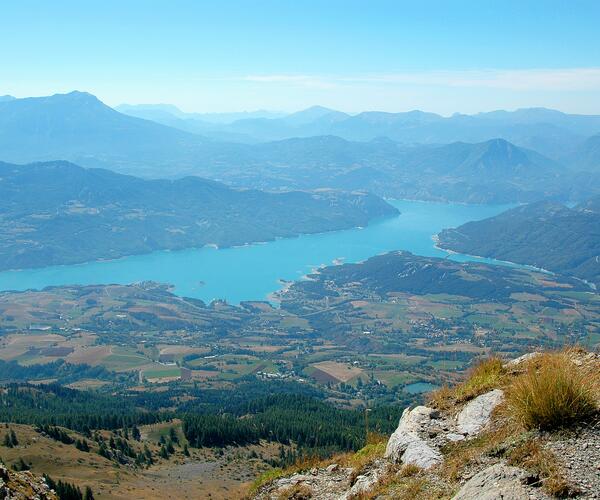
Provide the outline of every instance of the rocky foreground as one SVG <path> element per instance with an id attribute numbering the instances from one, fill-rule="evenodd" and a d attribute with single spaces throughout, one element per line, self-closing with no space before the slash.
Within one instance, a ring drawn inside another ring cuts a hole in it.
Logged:
<path id="1" fill-rule="evenodd" d="M 48 485 L 44 479 L 37 476 L 28 471 L 17 472 L 8 470 L 4 465 L 0 464 L 0 498 L 14 500 L 58 500 L 58 496 L 55 493 Z"/>
<path id="2" fill-rule="evenodd" d="M 538 429 L 516 422 L 505 393 L 515 390 L 513 385 L 526 370 L 537 370 L 535 363 L 546 355 L 533 353 L 476 373 L 460 386 L 433 394 L 429 405 L 405 410 L 396 430 L 385 444 L 369 445 L 354 455 L 336 457 L 332 461 L 274 479 L 258 488 L 254 495 L 255 499 L 367 499 L 371 498 L 485 500 L 543 499 L 568 497 L 600 499 L 600 420 L 598 416 L 598 406 L 576 425 L 566 424 L 557 429 Z M 595 386 L 600 369 L 600 356 L 580 350 L 573 350 L 559 355 L 566 359 L 566 370 L 580 371 L 586 383 L 593 377 Z M 558 385 L 556 391 L 564 390 Z"/>

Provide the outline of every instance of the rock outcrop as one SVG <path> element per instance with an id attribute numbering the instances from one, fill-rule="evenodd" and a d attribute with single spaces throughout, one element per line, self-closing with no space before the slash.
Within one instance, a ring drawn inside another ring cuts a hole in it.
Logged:
<path id="1" fill-rule="evenodd" d="M 457 417 L 457 429 L 458 433 L 471 436 L 478 434 L 489 423 L 493 411 L 504 399 L 504 394 L 502 390 L 496 389 L 477 397 L 466 404 Z"/>
<path id="2" fill-rule="evenodd" d="M 528 478 L 528 474 L 521 469 L 504 465 L 500 463 L 491 466 L 478 473 L 468 481 L 464 485 L 453 498 L 453 500 L 521 500 L 529 498 L 529 493 L 524 484 Z"/>
<path id="3" fill-rule="evenodd" d="M 397 429 L 392 435 L 389 440 L 386 447 L 385 457 L 397 463 L 412 464 L 424 469 L 428 469 L 440 463 L 443 459 L 441 453 L 435 448 L 429 445 L 423 437 L 428 431 L 436 417 L 439 417 L 439 412 L 430 408 L 423 406 L 418 406 L 412 410 L 408 409 L 404 410 Z"/>
<path id="4" fill-rule="evenodd" d="M 495 389 L 478 396 L 463 405 L 441 411 L 425 406 L 405 409 L 395 430 L 388 440 L 384 454 L 366 463 L 362 461 L 356 469 L 335 465 L 276 480 L 263 488 L 256 498 L 262 499 L 297 498 L 352 500 L 377 492 L 382 499 L 395 498 L 393 488 L 402 485 L 409 491 L 421 482 L 448 497 L 460 487 L 452 500 L 549 500 L 552 494 L 575 494 L 582 499 L 600 499 L 600 415 L 596 414 L 566 432 L 550 434 L 528 431 L 513 435 L 497 443 L 492 441 L 488 450 L 475 438 L 483 432 L 500 428 L 507 415 L 494 415 L 494 411 L 504 400 L 504 390 Z M 600 373 L 600 355 L 579 350 L 574 350 L 567 353 L 575 367 L 584 367 L 589 374 Z M 504 364 L 505 374 L 516 377 L 532 367 L 541 353 L 533 352 Z M 442 451 L 448 456 L 465 460 L 459 475 L 449 481 Z M 543 460 L 547 462 L 529 466 L 527 460 Z M 545 487 L 545 481 L 554 481 L 554 490 Z M 464 446 L 452 447 L 457 441 L 465 441 Z M 529 472 L 514 466 L 516 463 L 528 468 Z M 461 458 L 461 450 L 467 450 L 467 454 Z M 499 434 L 491 432 L 490 439 Z M 541 472 L 545 465 L 549 467 L 545 472 Z M 523 453 L 523 459 L 514 459 Z M 504 387 L 510 387 L 504 379 Z M 545 449 L 551 455 L 543 455 Z"/>
<path id="5" fill-rule="evenodd" d="M 0 498 L 14 500 L 58 500 L 58 496 L 49 488 L 44 479 L 36 476 L 29 471 L 17 472 L 8 470 L 4 465 L 0 464 Z"/>
<path id="6" fill-rule="evenodd" d="M 456 420 L 441 416 L 437 410 L 424 406 L 418 406 L 411 410 L 407 408 L 403 413 L 396 431 L 391 436 L 386 446 L 385 458 L 397 463 L 416 465 L 423 469 L 429 469 L 441 463 L 443 458 L 438 448 L 447 442 L 456 442 L 476 435 L 488 425 L 493 411 L 504 399 L 504 392 L 497 389 L 479 396 L 465 405 L 458 415 Z"/>

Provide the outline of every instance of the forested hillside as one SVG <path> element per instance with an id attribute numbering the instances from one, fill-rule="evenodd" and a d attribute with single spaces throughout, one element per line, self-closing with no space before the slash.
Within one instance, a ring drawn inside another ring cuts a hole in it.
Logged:
<path id="1" fill-rule="evenodd" d="M 480 221 L 470 222 L 455 229 L 446 229 L 439 234 L 439 243 L 441 247 L 464 253 L 531 265 L 584 279 L 596 285 L 600 284 L 600 198 L 597 197 L 573 208 L 550 202 L 544 202 L 518 207 L 491 218 Z"/>
<path id="2" fill-rule="evenodd" d="M 236 190 L 216 182 L 193 177 L 173 181 L 165 180 L 148 181 L 99 169 L 85 169 L 66 162 L 50 162 L 21 166 L 0 163 L 0 269 L 12 269 L 84 262 L 95 259 L 145 253 L 161 249 L 178 249 L 208 245 L 229 246 L 326 231 L 367 225 L 372 218 L 397 214 L 397 210 L 375 195 L 322 191 L 318 193 L 296 192 L 276 194 L 250 190 Z"/>

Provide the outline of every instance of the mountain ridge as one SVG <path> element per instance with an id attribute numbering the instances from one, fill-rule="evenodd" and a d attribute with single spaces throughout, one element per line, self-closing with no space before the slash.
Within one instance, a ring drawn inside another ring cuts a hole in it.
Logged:
<path id="1" fill-rule="evenodd" d="M 230 246 L 326 231 L 367 225 L 372 218 L 398 214 L 397 210 L 379 198 L 365 193 L 343 193 L 337 191 L 269 193 L 253 190 L 237 190 L 215 181 L 192 177 L 175 180 L 146 180 L 101 169 L 86 169 L 70 163 L 59 161 L 22 166 L 0 163 L 0 268 L 4 270 L 84 262 L 91 259 L 112 258 L 161 250 L 200 247 L 205 245 Z"/>
<path id="2" fill-rule="evenodd" d="M 514 208 L 489 219 L 467 223 L 455 229 L 445 229 L 438 236 L 438 244 L 442 248 L 469 254 L 526 264 L 577 277 L 588 281 L 596 287 L 600 286 L 600 253 L 600 196 L 572 208 L 550 201 L 543 201 Z"/>
<path id="3" fill-rule="evenodd" d="M 248 143 L 230 142 L 235 139 L 247 140 L 245 129 L 229 130 L 227 137 L 211 138 L 122 114 L 107 106 L 90 94 L 76 92 L 43 98 L 28 98 L 0 103 L 0 160 L 17 163 L 62 159 L 89 167 L 100 167 L 147 178 L 176 178 L 188 175 L 199 175 L 241 187 L 276 190 L 330 188 L 347 190 L 368 189 L 380 196 L 430 200 L 481 203 L 530 202 L 545 198 L 580 201 L 600 191 L 600 171 L 577 171 L 570 173 L 568 168 L 547 157 L 499 137 L 469 143 L 464 140 L 441 144 L 410 145 L 390 139 L 386 134 L 390 123 L 402 122 L 408 131 L 442 119 L 438 115 L 417 111 L 401 114 L 373 112 L 345 118 L 326 108 L 319 107 L 280 119 L 257 119 L 275 130 L 281 129 L 285 120 L 302 122 L 309 116 L 324 134 L 349 120 L 370 120 L 384 123 L 377 131 L 382 133 L 365 142 L 353 141 L 335 134 L 288 138 L 270 142 Z M 258 120 L 239 120 L 247 124 Z"/>

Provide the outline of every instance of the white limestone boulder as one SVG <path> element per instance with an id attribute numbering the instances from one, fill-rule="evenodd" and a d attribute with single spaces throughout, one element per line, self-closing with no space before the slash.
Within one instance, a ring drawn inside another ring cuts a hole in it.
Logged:
<path id="1" fill-rule="evenodd" d="M 466 404 L 457 417 L 457 432 L 470 436 L 476 435 L 489 423 L 493 411 L 504 399 L 504 392 L 498 388 L 479 396 Z"/>
<path id="2" fill-rule="evenodd" d="M 504 364 L 504 368 L 516 368 L 536 358 L 541 355 L 541 352 L 536 351 L 527 353 L 516 358 L 511 360 Z"/>
<path id="3" fill-rule="evenodd" d="M 429 469 L 439 464 L 443 461 L 443 455 L 435 448 L 426 443 L 424 440 L 418 440 L 409 443 L 401 457 L 401 462 L 404 464 L 414 465 L 422 469 Z"/>
<path id="4" fill-rule="evenodd" d="M 435 448 L 431 446 L 419 435 L 426 432 L 429 426 L 433 425 L 433 421 L 439 414 L 436 410 L 423 406 L 417 406 L 412 410 L 408 409 L 404 410 L 398 426 L 396 430 L 391 436 L 386 447 L 385 458 L 397 463 L 412 464 L 425 469 L 430 468 L 440 463 L 443 459 L 441 453 Z"/>
<path id="5" fill-rule="evenodd" d="M 523 484 L 527 478 L 526 472 L 519 468 L 507 466 L 503 464 L 496 464 L 480 472 L 467 481 L 459 491 L 453 498 L 453 500 L 521 500 L 530 498 L 527 490 Z"/>

